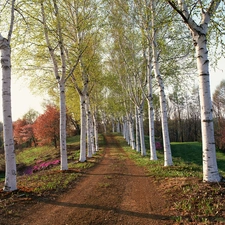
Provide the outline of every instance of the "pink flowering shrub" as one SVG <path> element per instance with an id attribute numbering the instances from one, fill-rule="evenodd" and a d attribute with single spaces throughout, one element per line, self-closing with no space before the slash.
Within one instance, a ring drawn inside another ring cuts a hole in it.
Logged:
<path id="1" fill-rule="evenodd" d="M 158 141 L 155 142 L 156 148 L 156 150 L 158 150 L 162 149 L 162 146 L 160 142 Z"/>
<path id="2" fill-rule="evenodd" d="M 48 168 L 54 165 L 56 165 L 60 163 L 60 160 L 53 160 L 55 161 L 42 162 L 38 164 L 33 167 L 33 172 L 34 172 Z"/>
<path id="3" fill-rule="evenodd" d="M 23 172 L 23 174 L 25 174 L 29 175 L 35 172 L 49 168 L 54 165 L 56 165 L 60 164 L 60 160 L 56 160 L 45 162 L 44 162 L 40 160 L 39 159 L 36 163 L 36 165 L 32 167 L 32 166 L 27 167 Z"/>

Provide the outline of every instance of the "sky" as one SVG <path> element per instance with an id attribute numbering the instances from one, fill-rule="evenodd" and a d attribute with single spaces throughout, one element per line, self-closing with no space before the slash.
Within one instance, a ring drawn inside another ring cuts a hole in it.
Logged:
<path id="1" fill-rule="evenodd" d="M 33 109 L 39 112 L 39 113 L 43 113 L 42 103 L 44 102 L 43 96 L 32 95 L 28 87 L 28 84 L 21 79 L 16 79 L 16 78 L 12 76 L 12 90 L 11 88 L 12 94 L 11 92 L 12 100 L 12 117 L 13 121 L 15 121 L 20 118 L 22 118 L 24 114 L 25 114 L 31 109 Z M 216 70 L 212 69 L 210 71 L 210 78 L 211 94 L 213 93 L 215 89 L 220 83 L 222 79 L 225 79 L 225 58 L 221 60 L 220 61 Z M 2 101 L 1 96 L 0 98 L 0 121 L 2 121 Z M 1 81 L 0 83 L 0 90 L 1 90 Z M 0 74 L 0 79 L 1 77 L 1 72 Z M 2 95 L 0 91 L 0 96 Z"/>
<path id="2" fill-rule="evenodd" d="M 21 79 L 16 79 L 16 78 L 12 76 L 11 87 L 12 108 L 12 117 L 13 121 L 15 121 L 20 118 L 21 118 L 31 109 L 33 109 L 39 112 L 39 113 L 43 113 L 42 102 L 44 102 L 43 96 L 39 96 L 31 94 L 31 92 L 28 86 L 28 84 Z M 2 119 L 2 104 L 1 91 L 0 93 L 0 121 L 4 121 Z M 2 80 L 2 76 L 0 72 L 1 83 L 0 81 L 0 92 L 1 90 Z"/>
<path id="3" fill-rule="evenodd" d="M 211 94 L 212 94 L 217 86 L 218 86 L 223 79 L 225 79 L 225 58 L 224 58 L 222 59 L 218 62 L 217 70 L 216 68 L 216 70 L 212 69 L 210 69 L 210 78 Z"/>

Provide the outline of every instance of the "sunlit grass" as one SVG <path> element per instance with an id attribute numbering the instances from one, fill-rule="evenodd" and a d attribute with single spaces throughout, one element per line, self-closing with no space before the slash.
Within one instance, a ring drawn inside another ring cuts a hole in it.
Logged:
<path id="1" fill-rule="evenodd" d="M 57 157 L 59 157 L 59 150 L 51 146 L 43 146 L 39 147 L 33 147 L 28 149 L 20 150 L 16 150 L 16 158 L 17 164 L 19 164 L 21 163 L 27 166 L 32 165 L 36 163 L 36 161 L 44 161 Z"/>
<path id="2" fill-rule="evenodd" d="M 179 222 L 179 224 L 189 224 L 190 222 L 194 222 L 194 224 L 217 224 L 217 222 L 225 222 L 225 219 L 223 215 L 224 209 L 224 185 L 217 183 L 207 183 L 201 182 L 202 178 L 202 150 L 201 143 L 195 142 L 171 143 L 171 147 L 173 159 L 173 166 L 164 167 L 164 159 L 163 150 L 157 150 L 158 161 L 150 161 L 149 157 L 151 156 L 147 152 L 147 156 L 143 157 L 129 146 L 127 144 L 123 137 L 117 134 L 115 138 L 119 141 L 123 148 L 129 156 L 137 165 L 145 167 L 148 171 L 148 174 L 158 180 L 160 184 L 167 186 L 164 193 L 172 194 L 174 200 L 172 208 L 177 210 L 177 216 L 174 216 L 174 221 Z M 225 176 L 225 153 L 221 152 L 217 152 L 217 160 L 219 171 L 222 176 Z M 149 149 L 148 141 L 149 143 L 148 136 L 146 139 L 146 149 Z M 212 223 L 208 221 L 214 221 Z"/>
<path id="3" fill-rule="evenodd" d="M 75 135 L 77 136 L 68 137 L 67 140 L 67 145 L 79 145 L 80 139 L 80 135 Z"/>
<path id="4" fill-rule="evenodd" d="M 124 150 L 126 150 L 130 158 L 134 160 L 137 165 L 147 167 L 150 175 L 157 177 L 195 177 L 202 178 L 202 150 L 201 143 L 197 142 L 181 142 L 171 143 L 171 148 L 173 160 L 173 166 L 164 167 L 164 157 L 163 150 L 157 150 L 157 154 L 158 160 L 156 161 L 150 161 L 149 144 L 149 140 L 147 136 L 145 141 L 146 143 L 147 156 L 143 157 L 129 146 L 121 135 L 115 136 L 122 146 Z M 217 152 L 217 159 L 219 170 L 221 175 L 225 176 L 225 154 L 221 152 Z"/>
<path id="5" fill-rule="evenodd" d="M 55 162 L 59 161 L 60 157 L 59 149 L 49 146 L 38 147 L 34 147 L 16 151 L 17 165 L 22 165 L 24 169 L 27 167 L 31 169 L 31 173 L 22 176 L 18 176 L 17 180 L 18 184 L 18 188 L 24 189 L 26 186 L 26 190 L 32 191 L 34 193 L 43 194 L 52 190 L 56 191 L 60 191 L 64 189 L 75 180 L 76 180 L 83 170 L 87 169 L 95 165 L 98 160 L 102 157 L 104 139 L 102 135 L 99 135 L 99 142 L 100 150 L 94 154 L 92 158 L 83 163 L 79 162 L 79 149 L 76 147 L 79 146 L 80 136 L 77 136 L 68 138 L 67 143 L 70 147 L 68 150 L 68 171 L 60 171 L 60 164 Z M 0 176 L 0 182 L 4 182 L 4 172 Z M 32 174 L 32 168 L 36 170 Z"/>

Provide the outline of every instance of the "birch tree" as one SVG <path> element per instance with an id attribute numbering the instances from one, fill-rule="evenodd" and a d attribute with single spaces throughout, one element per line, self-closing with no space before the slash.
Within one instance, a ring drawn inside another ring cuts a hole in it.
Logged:
<path id="1" fill-rule="evenodd" d="M 88 84 L 90 81 L 90 74 L 92 74 L 90 64 L 96 64 L 95 60 L 93 60 L 93 55 L 96 50 L 95 41 L 97 25 L 94 26 L 94 21 L 97 21 L 95 2 L 87 1 L 72 1 L 68 0 L 61 2 L 54 0 L 42 1 L 29 4 L 23 8 L 29 20 L 29 24 L 32 29 L 28 36 L 32 36 L 33 40 L 31 44 L 26 47 L 31 51 L 28 54 L 32 55 L 33 61 L 29 63 L 33 69 L 31 74 L 31 71 L 26 64 L 27 71 L 25 73 L 29 73 L 32 83 L 38 84 L 49 93 L 52 95 L 60 94 L 60 88 L 65 88 L 65 85 L 72 86 L 76 90 L 79 95 L 67 93 L 67 98 L 80 98 L 81 126 L 81 150 L 80 161 L 86 161 L 86 124 L 85 97 L 88 93 Z M 50 79 L 50 69 L 53 65 L 56 82 Z M 37 16 L 42 3 L 43 7 L 44 5 L 41 16 Z M 44 26 L 45 33 L 44 37 L 45 43 L 43 41 L 43 31 L 39 28 Z M 49 63 L 49 56 L 46 55 L 46 45 L 51 61 Z M 43 22 L 42 16 L 45 16 L 46 23 Z M 61 92 L 64 95 L 68 90 L 66 89 Z M 36 39 L 34 34 L 36 34 L 38 38 Z M 58 90 L 56 87 L 56 83 L 58 84 Z M 34 47 L 36 51 L 32 51 Z M 73 107 L 69 107 L 70 111 Z M 76 112 L 70 112 L 71 113 L 76 114 Z"/>
<path id="2" fill-rule="evenodd" d="M 167 112 L 166 98 L 165 96 L 164 85 L 162 77 L 160 72 L 159 61 L 159 53 L 157 41 L 158 30 L 157 26 L 159 25 L 155 24 L 156 14 L 156 4 L 154 0 L 151 1 L 151 5 L 152 25 L 151 23 L 152 29 L 152 41 L 153 61 L 153 68 L 155 76 L 156 77 L 159 89 L 160 108 L 161 112 L 162 130 L 163 137 L 164 155 L 164 166 L 169 166 L 173 164 L 172 160 L 172 156 L 170 144 L 169 133 L 168 127 Z"/>
<path id="3" fill-rule="evenodd" d="M 14 19 L 14 10 L 15 0 L 10 1 L 11 7 L 11 14 L 10 25 L 8 33 L 7 38 L 4 38 L 0 33 L 0 45 L 1 55 L 2 77 L 2 95 L 3 117 L 3 126 L 4 140 L 5 162 L 5 181 L 3 191 L 13 191 L 17 189 L 17 177 L 16 160 L 14 143 L 13 132 L 12 120 L 11 105 L 11 44 L 11 40 L 13 31 Z"/>
<path id="4" fill-rule="evenodd" d="M 141 155 L 144 156 L 146 155 L 146 149 L 144 139 L 143 116 L 143 106 L 145 98 L 143 94 L 142 89 L 146 84 L 145 79 L 145 72 L 143 71 L 143 67 L 142 48 L 140 34 L 140 29 L 136 27 L 133 16 L 134 14 L 134 6 L 131 1 L 125 4 L 119 1 L 114 4 L 110 5 L 111 10 L 110 25 L 111 32 L 111 37 L 114 41 L 113 45 L 112 56 L 112 67 L 117 67 L 115 72 L 119 78 L 120 84 L 123 88 L 124 92 L 131 102 L 132 102 L 134 111 L 136 106 L 137 110 L 141 149 Z M 134 138 L 132 134 L 128 139 L 132 138 L 131 143 L 134 143 Z M 130 112 L 130 108 L 128 104 L 125 108 L 128 108 L 127 112 Z M 127 113 L 126 118 L 129 124 L 129 116 Z"/>
<path id="5" fill-rule="evenodd" d="M 209 71 L 209 62 L 207 44 L 207 37 L 210 23 L 211 19 L 215 14 L 222 0 L 212 0 L 207 2 L 199 1 L 192 1 L 193 5 L 192 7 L 188 1 L 182 0 L 178 0 L 177 4 L 173 1 L 167 1 L 172 8 L 179 14 L 183 21 L 187 26 L 191 33 L 192 38 L 196 53 L 197 68 L 199 77 L 199 90 L 200 94 L 201 114 L 202 141 L 203 159 L 203 181 L 212 182 L 217 182 L 221 180 L 221 176 L 219 175 L 216 158 L 215 142 L 214 133 L 214 128 L 212 114 L 212 108 L 210 88 Z M 198 18 L 200 19 L 198 23 Z"/>
<path id="6" fill-rule="evenodd" d="M 152 64 L 152 60 L 151 39 L 152 41 L 151 34 L 151 13 L 150 4 L 151 0 L 145 1 L 139 0 L 135 0 L 135 8 L 137 13 L 135 13 L 137 22 L 142 32 L 143 46 L 143 52 L 144 63 L 146 70 L 146 80 L 147 84 L 145 89 L 143 89 L 143 94 L 144 94 L 148 104 L 148 108 L 149 130 L 149 136 L 150 156 L 150 160 L 157 160 L 156 148 L 155 143 L 155 132 L 154 117 L 153 96 L 154 91 L 153 90 L 153 81 Z"/>
<path id="7" fill-rule="evenodd" d="M 55 27 L 58 37 L 57 44 L 59 47 L 60 56 L 61 62 L 61 73 L 60 75 L 56 51 L 56 49 L 52 46 L 51 41 L 49 35 L 49 28 L 47 24 L 46 15 L 44 4 L 44 2 L 41 2 L 41 10 L 42 20 L 46 45 L 47 47 L 52 61 L 55 78 L 58 84 L 60 96 L 60 152 L 61 170 L 67 170 L 68 168 L 67 156 L 66 139 L 66 109 L 65 92 L 66 70 L 66 62 L 65 53 L 64 42 L 62 34 L 61 18 L 60 17 L 58 7 L 56 0 L 53 0 L 53 8 L 55 15 L 55 19 L 56 27 Z M 49 4 L 48 7 L 50 6 Z"/>
<path id="8" fill-rule="evenodd" d="M 156 147 L 155 142 L 155 138 L 154 119 L 154 115 L 153 98 L 153 94 L 152 79 L 152 75 L 151 68 L 152 70 L 152 65 L 150 57 L 150 47 L 148 47 L 147 50 L 147 55 L 146 59 L 147 69 L 146 73 L 147 77 L 147 84 L 148 89 L 147 96 L 148 107 L 149 129 L 149 135 L 150 153 L 150 160 L 157 160 Z"/>
<path id="9" fill-rule="evenodd" d="M 72 61 L 74 56 L 79 56 L 76 65 L 70 67 L 71 81 L 79 96 L 80 100 L 80 121 L 81 125 L 80 146 L 80 152 L 79 161 L 82 162 L 86 161 L 86 150 L 87 120 L 86 110 L 87 98 L 88 95 L 91 100 L 91 92 L 94 76 L 99 77 L 100 73 L 97 72 L 96 68 L 99 68 L 98 54 L 99 40 L 98 14 L 98 6 L 96 1 L 89 1 L 65 1 L 65 8 L 67 12 L 67 17 L 68 27 L 66 28 L 68 33 L 67 34 L 73 42 L 71 45 L 73 50 L 68 53 L 70 60 Z M 90 137 L 87 141 L 91 141 Z"/>

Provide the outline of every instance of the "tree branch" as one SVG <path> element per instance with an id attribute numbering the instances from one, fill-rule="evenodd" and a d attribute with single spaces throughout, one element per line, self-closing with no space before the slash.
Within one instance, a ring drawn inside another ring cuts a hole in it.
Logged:
<path id="1" fill-rule="evenodd" d="M 8 38 L 7 36 L 8 40 L 9 46 L 10 44 L 11 38 L 13 30 L 14 20 L 14 12 L 15 0 L 12 0 L 11 15 L 10 28 L 8 34 Z"/>
<path id="2" fill-rule="evenodd" d="M 186 18 L 186 17 L 183 13 L 176 5 L 174 2 L 175 1 L 168 1 L 170 0 L 167 1 L 172 8 L 180 15 L 186 24 L 190 24 L 188 22 L 188 18 Z"/>
<path id="3" fill-rule="evenodd" d="M 221 2 L 221 0 L 212 0 L 208 9 L 207 12 L 208 13 L 210 17 L 214 14 L 218 7 Z"/>

